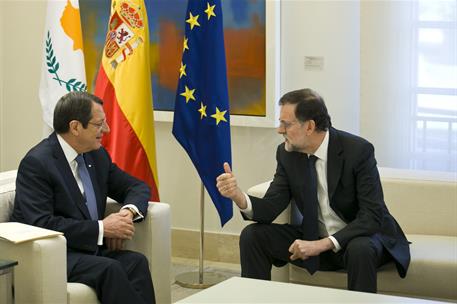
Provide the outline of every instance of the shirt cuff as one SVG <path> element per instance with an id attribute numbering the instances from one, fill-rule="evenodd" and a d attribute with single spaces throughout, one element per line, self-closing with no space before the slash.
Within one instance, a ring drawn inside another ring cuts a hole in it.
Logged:
<path id="1" fill-rule="evenodd" d="M 136 206 L 132 204 L 126 204 L 120 209 L 128 209 L 135 212 L 133 213 L 135 214 L 132 220 L 135 221 L 141 220 L 145 218 L 144 217 L 142 213 L 138 210 L 137 206 Z"/>
<path id="2" fill-rule="evenodd" d="M 103 245 L 104 230 L 103 221 L 99 220 L 98 222 L 99 228 L 99 233 L 97 243 L 97 245 Z"/>
<path id="3" fill-rule="evenodd" d="M 246 199 L 247 207 L 244 209 L 239 208 L 240 210 L 247 218 L 252 219 L 253 215 L 252 205 L 251 201 L 249 197 L 246 193 L 242 193 L 244 194 Z"/>
<path id="4" fill-rule="evenodd" d="M 334 248 L 332 249 L 335 253 L 341 250 L 341 247 L 337 240 L 332 236 L 328 236 L 328 237 L 332 242 L 334 244 Z"/>

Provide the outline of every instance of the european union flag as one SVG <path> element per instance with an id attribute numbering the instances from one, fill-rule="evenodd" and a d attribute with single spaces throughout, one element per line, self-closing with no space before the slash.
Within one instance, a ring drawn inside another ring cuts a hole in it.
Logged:
<path id="1" fill-rule="evenodd" d="M 224 172 L 223 163 L 228 162 L 231 166 L 230 116 L 227 84 L 222 12 L 220 0 L 189 0 L 186 14 L 182 61 L 179 72 L 179 81 L 176 95 L 173 128 L 173 134 L 187 152 L 198 172 L 202 181 L 217 209 L 223 226 L 233 216 L 232 201 L 220 195 L 216 187 L 216 177 Z"/>

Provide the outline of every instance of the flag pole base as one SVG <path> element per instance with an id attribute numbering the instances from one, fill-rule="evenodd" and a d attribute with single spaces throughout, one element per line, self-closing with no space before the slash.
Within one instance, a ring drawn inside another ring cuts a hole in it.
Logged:
<path id="1" fill-rule="evenodd" d="M 197 271 L 193 272 L 187 272 L 179 274 L 175 278 L 175 282 L 182 287 L 194 289 L 204 289 L 210 287 L 223 281 L 229 278 L 229 277 L 223 274 L 214 272 L 203 272 L 202 280 L 200 277 L 200 272 Z"/>

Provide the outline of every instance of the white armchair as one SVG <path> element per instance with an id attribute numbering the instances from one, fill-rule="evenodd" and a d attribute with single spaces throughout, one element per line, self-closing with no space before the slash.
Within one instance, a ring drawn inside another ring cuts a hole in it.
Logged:
<path id="1" fill-rule="evenodd" d="M 378 292 L 403 296 L 408 296 L 437 299 L 455 302 L 457 298 L 457 223 L 456 219 L 457 209 L 457 183 L 455 173 L 450 173 L 384 168 L 379 168 L 385 200 L 388 207 L 393 216 L 397 219 L 411 244 L 411 261 L 406 278 L 402 279 L 398 276 L 396 268 L 390 263 L 382 267 L 378 272 Z M 342 271 L 319 271 L 312 275 L 302 268 L 292 265 L 279 268 L 273 267 L 272 278 L 279 281 L 298 283 L 334 288 L 346 288 L 347 282 L 347 274 Z M 298 210 L 294 206 L 287 209 L 278 217 L 278 221 L 284 223 L 291 222 L 300 223 Z M 252 187 L 246 192 L 256 197 L 263 197 L 271 182 L 267 182 Z"/>
<path id="2" fill-rule="evenodd" d="M 75 283 L 67 283 L 66 276 L 66 239 L 62 236 L 15 244 L 0 239 L 0 258 L 15 260 L 19 262 L 15 269 L 14 281 L 15 293 L 15 300 L 17 304 L 28 303 L 40 304 L 81 303 L 87 304 L 92 303 L 99 303 L 93 289 L 83 284 Z M 148 258 L 155 290 L 156 303 L 171 303 L 171 280 L 170 275 L 171 263 L 170 209 L 168 204 L 164 203 L 150 202 L 147 217 L 140 223 L 136 224 L 135 237 L 127 243 L 127 248 L 142 253 Z M 15 185 L 15 171 L 0 172 L 0 222 L 6 222 L 11 214 L 14 201 Z M 107 209 L 107 214 L 117 211 L 120 205 L 109 199 Z"/>

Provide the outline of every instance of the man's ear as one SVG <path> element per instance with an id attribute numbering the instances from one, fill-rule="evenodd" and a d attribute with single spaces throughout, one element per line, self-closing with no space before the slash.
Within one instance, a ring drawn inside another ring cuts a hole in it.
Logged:
<path id="1" fill-rule="evenodd" d="M 75 136 L 78 136 L 80 132 L 80 128 L 82 128 L 82 126 L 80 122 L 76 120 L 73 120 L 69 122 L 69 132 Z"/>
<path id="2" fill-rule="evenodd" d="M 316 124 L 314 120 L 311 119 L 306 122 L 308 122 L 306 128 L 306 132 L 308 135 L 312 134 L 315 130 L 316 128 Z"/>

